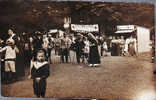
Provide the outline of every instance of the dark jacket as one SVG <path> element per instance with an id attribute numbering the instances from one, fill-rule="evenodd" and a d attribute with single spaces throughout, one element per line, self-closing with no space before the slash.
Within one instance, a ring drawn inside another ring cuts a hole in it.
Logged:
<path id="1" fill-rule="evenodd" d="M 46 77 L 47 79 L 50 74 L 49 68 L 49 64 L 46 64 L 41 67 L 37 69 L 33 66 L 31 70 L 31 78 L 33 79 L 38 77 L 46 79 Z"/>
<path id="2" fill-rule="evenodd" d="M 74 48 L 76 52 L 78 52 L 82 53 L 83 51 L 84 46 L 85 46 L 84 42 L 78 39 L 75 40 Z"/>

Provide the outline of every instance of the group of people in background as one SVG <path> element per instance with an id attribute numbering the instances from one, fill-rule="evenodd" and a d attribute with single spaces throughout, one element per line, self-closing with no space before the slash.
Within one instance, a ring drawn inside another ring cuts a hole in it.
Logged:
<path id="1" fill-rule="evenodd" d="M 15 76 L 13 77 L 20 76 L 25 76 L 26 72 L 25 71 L 26 68 L 29 68 L 31 60 L 36 60 L 36 56 L 37 52 L 41 48 L 45 50 L 46 54 L 46 59 L 49 63 L 53 63 L 54 62 L 50 59 L 54 57 L 53 56 L 51 52 L 53 51 L 55 52 L 55 56 L 60 56 L 60 63 L 68 63 L 73 61 L 70 55 L 70 51 L 76 52 L 74 57 L 75 57 L 78 64 L 83 63 L 87 63 L 89 67 L 94 67 L 99 66 L 101 62 L 100 59 L 101 56 L 107 56 L 107 52 L 111 52 L 111 56 L 124 56 L 128 55 L 132 56 L 136 56 L 136 38 L 135 38 L 131 36 L 125 39 L 123 36 L 116 36 L 108 37 L 91 33 L 85 33 L 68 34 L 64 32 L 63 34 L 59 34 L 59 32 L 55 34 L 48 32 L 46 34 L 40 33 L 42 32 L 37 31 L 33 34 L 29 34 L 24 32 L 23 33 L 18 35 L 13 32 L 13 30 L 9 29 L 8 32 L 9 37 L 5 40 L 0 39 L 0 44 L 1 60 L 2 70 L 8 74 L 4 75 L 9 78 L 9 76 Z M 9 75 L 8 71 L 11 71 L 13 75 Z M 15 75 L 15 72 L 19 73 L 17 74 L 19 75 Z"/>
<path id="2" fill-rule="evenodd" d="M 133 36 L 131 36 L 125 39 L 124 38 L 123 36 L 118 37 L 120 36 L 116 37 L 112 37 L 114 38 L 111 40 L 111 55 L 114 56 L 128 56 L 126 55 L 131 56 L 136 56 L 137 55 L 136 51 L 137 53 L 137 42 L 135 37 Z"/>
<path id="3" fill-rule="evenodd" d="M 122 36 L 116 36 L 108 37 L 100 35 L 96 35 L 92 33 L 82 33 L 70 34 L 65 33 L 60 35 L 59 33 L 53 34 L 49 32 L 45 34 L 41 33 L 42 32 L 37 31 L 33 34 L 23 33 L 19 35 L 15 34 L 13 30 L 9 29 L 8 32 L 9 37 L 5 40 L 0 39 L 0 54 L 1 64 L 2 78 L 2 82 L 8 83 L 13 82 L 24 77 L 28 73 L 30 74 L 30 78 L 32 78 L 33 82 L 34 92 L 37 97 L 43 97 L 45 96 L 46 86 L 46 79 L 50 74 L 49 67 L 48 63 L 53 63 L 53 60 L 50 58 L 53 58 L 52 51 L 54 51 L 55 56 L 61 57 L 60 58 L 60 62 L 63 63 L 69 63 L 73 61 L 70 55 L 70 51 L 74 52 L 76 56 L 76 61 L 78 64 L 83 63 L 87 63 L 89 67 L 96 67 L 100 65 L 102 56 L 107 56 L 107 52 L 111 52 L 111 56 L 124 56 L 128 55 L 132 56 L 136 56 L 137 46 L 137 42 L 135 37 L 131 36 L 127 37 L 129 38 L 125 38 Z M 29 69 L 27 73 L 26 69 Z"/>
<path id="4" fill-rule="evenodd" d="M 24 33 L 18 35 L 13 32 L 13 30 L 9 29 L 8 32 L 8 38 L 5 40 L 0 39 L 0 52 L 2 75 L 2 81 L 4 81 L 7 83 L 23 78 L 23 76 L 26 76 L 26 74 L 30 73 L 25 70 L 30 68 L 31 63 L 29 63 L 33 60 L 34 61 L 38 58 L 36 58 L 38 50 L 43 49 L 45 52 L 45 57 L 47 62 L 52 63 L 54 62 L 50 59 L 54 57 L 53 56 L 51 52 L 55 50 L 55 56 L 60 56 L 60 62 L 63 63 L 68 63 L 72 61 L 70 57 L 70 51 L 76 52 L 75 53 L 76 57 L 75 57 L 78 64 L 82 63 L 83 62 L 87 62 L 89 66 L 94 67 L 94 66 L 98 66 L 100 63 L 100 54 L 98 48 L 98 41 L 92 33 L 89 33 L 85 36 L 79 33 L 80 34 L 72 35 L 64 34 L 61 36 L 57 34 L 54 35 L 50 33 L 44 34 L 38 31 L 37 31 L 32 35 L 29 34 L 24 32 Z"/>

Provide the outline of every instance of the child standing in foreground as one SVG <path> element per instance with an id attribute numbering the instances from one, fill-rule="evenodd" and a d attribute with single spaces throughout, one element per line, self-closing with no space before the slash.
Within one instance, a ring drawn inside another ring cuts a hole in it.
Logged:
<path id="1" fill-rule="evenodd" d="M 31 62 L 30 73 L 32 74 L 30 75 L 33 80 L 33 85 L 34 93 L 37 97 L 41 97 L 43 98 L 45 97 L 46 89 L 46 83 L 47 85 L 46 80 L 47 79 L 50 73 L 49 70 L 49 65 L 47 61 L 44 59 L 46 58 L 46 54 L 44 50 L 40 49 L 40 51 L 39 49 L 36 56 L 36 61 Z"/>

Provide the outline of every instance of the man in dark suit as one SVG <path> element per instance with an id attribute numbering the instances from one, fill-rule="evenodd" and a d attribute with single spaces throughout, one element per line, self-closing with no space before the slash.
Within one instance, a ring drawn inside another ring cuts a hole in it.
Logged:
<path id="1" fill-rule="evenodd" d="M 75 41 L 74 47 L 76 54 L 77 63 L 79 64 L 80 63 L 80 59 L 82 55 L 83 51 L 83 49 L 85 45 L 83 41 L 83 34 L 82 36 L 79 32 L 77 35 L 77 39 Z"/>

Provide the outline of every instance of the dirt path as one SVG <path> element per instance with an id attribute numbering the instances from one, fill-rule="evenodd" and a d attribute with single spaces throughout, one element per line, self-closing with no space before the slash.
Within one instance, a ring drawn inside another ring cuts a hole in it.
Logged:
<path id="1" fill-rule="evenodd" d="M 82 64 L 83 65 L 71 64 L 72 63 L 66 64 L 52 64 L 50 69 L 51 73 L 51 74 L 47 81 L 48 82 L 47 86 L 47 90 L 46 97 L 51 98 L 101 98 L 111 100 L 141 100 L 140 98 L 149 96 L 149 100 L 153 100 L 155 97 L 156 92 L 154 83 L 156 82 L 156 81 L 152 73 L 153 71 L 153 65 L 150 63 L 146 61 L 138 60 L 136 58 L 120 57 L 103 57 L 101 66 L 96 68 L 91 68 L 87 66 Z M 33 93 L 32 84 L 32 80 L 30 80 L 26 79 L 26 80 L 7 85 L 2 85 L 2 94 L 3 96 L 22 97 L 34 97 Z M 143 95 L 146 94 L 146 96 Z"/>

